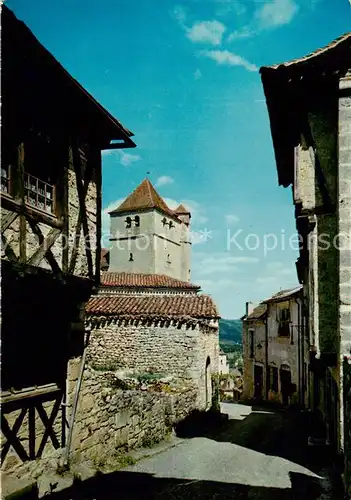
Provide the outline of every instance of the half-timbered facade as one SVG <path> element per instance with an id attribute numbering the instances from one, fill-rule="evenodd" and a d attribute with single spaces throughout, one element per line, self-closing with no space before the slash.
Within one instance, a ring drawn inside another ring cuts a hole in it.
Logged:
<path id="1" fill-rule="evenodd" d="M 8 469 L 16 462 L 40 457 L 50 440 L 55 449 L 65 444 L 65 386 L 68 358 L 80 349 L 84 336 L 84 305 L 99 282 L 101 250 L 101 150 L 134 147 L 130 132 L 101 106 L 57 61 L 39 42 L 25 24 L 19 20 L 7 7 L 2 6 L 2 127 L 1 178 L 2 350 L 1 354 L 2 374 L 1 380 L 2 402 L 2 466 Z"/>

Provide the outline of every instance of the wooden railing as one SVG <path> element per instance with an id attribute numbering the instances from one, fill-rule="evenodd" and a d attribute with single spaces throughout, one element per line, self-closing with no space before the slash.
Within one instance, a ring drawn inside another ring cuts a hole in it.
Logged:
<path id="1" fill-rule="evenodd" d="M 32 175 L 24 172 L 24 179 L 25 202 L 29 205 L 48 213 L 53 214 L 54 212 L 54 186 L 37 178 Z"/>

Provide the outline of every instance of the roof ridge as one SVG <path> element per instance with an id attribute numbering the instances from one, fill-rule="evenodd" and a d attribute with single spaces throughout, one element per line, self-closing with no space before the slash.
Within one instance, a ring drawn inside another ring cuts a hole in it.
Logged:
<path id="1" fill-rule="evenodd" d="M 298 58 L 291 59 L 291 60 L 271 65 L 260 67 L 260 71 L 268 69 L 276 69 L 280 67 L 285 66 L 285 67 L 290 66 L 294 64 L 302 63 L 309 60 L 314 57 L 316 57 L 336 47 L 343 42 L 349 38 L 351 38 L 351 31 L 349 31 L 332 40 L 330 43 L 322 47 L 318 48 L 311 52 L 305 55 Z"/>

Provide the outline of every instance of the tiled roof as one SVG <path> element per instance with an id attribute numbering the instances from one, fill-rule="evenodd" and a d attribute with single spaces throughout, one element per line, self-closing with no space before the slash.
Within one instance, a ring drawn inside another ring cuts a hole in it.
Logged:
<path id="1" fill-rule="evenodd" d="M 144 179 L 140 185 L 127 197 L 119 207 L 109 212 L 111 214 L 126 213 L 140 210 L 151 209 L 157 209 L 163 213 L 177 219 L 177 215 L 170 209 L 162 198 L 157 192 L 149 180 L 150 179 Z"/>
<path id="2" fill-rule="evenodd" d="M 190 211 L 185 208 L 183 204 L 180 204 L 174 211 L 174 213 L 179 215 L 184 214 L 190 214 Z"/>
<path id="3" fill-rule="evenodd" d="M 265 314 L 267 310 L 267 308 L 266 304 L 259 304 L 258 306 L 254 308 L 252 312 L 248 315 L 246 319 L 254 320 L 255 319 L 261 319 Z"/>
<path id="4" fill-rule="evenodd" d="M 155 295 L 141 296 L 123 296 L 119 295 L 113 296 L 108 296 L 98 295 L 90 298 L 86 307 L 86 312 L 88 316 L 98 316 L 98 315 L 124 318 L 122 317 L 163 318 L 219 318 L 218 312 L 214 303 L 210 297 L 205 295 L 197 295 L 179 295 L 159 296 Z"/>
<path id="5" fill-rule="evenodd" d="M 199 290 L 201 286 L 199 286 L 164 275 L 135 273 L 117 272 L 101 272 L 101 286 L 115 287 L 155 288 L 189 289 Z"/>
<path id="6" fill-rule="evenodd" d="M 348 32 L 339 37 L 331 42 L 326 46 L 318 49 L 300 58 L 297 58 L 290 61 L 279 64 L 269 66 L 265 67 L 262 67 L 260 71 L 267 69 L 276 69 L 285 66 L 285 67 L 303 63 L 318 56 L 322 55 L 339 46 L 344 45 L 349 45 L 351 50 L 351 32 Z"/>
<path id="7" fill-rule="evenodd" d="M 283 300 L 299 293 L 302 289 L 302 285 L 300 285 L 290 289 L 282 290 L 275 294 L 271 297 L 262 302 L 264 304 L 271 302 Z"/>

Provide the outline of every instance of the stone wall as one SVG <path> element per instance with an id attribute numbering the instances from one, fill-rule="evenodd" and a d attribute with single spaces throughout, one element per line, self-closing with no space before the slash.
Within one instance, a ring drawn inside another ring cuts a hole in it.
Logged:
<path id="1" fill-rule="evenodd" d="M 149 387 L 142 390 L 132 389 L 122 390 L 119 386 L 120 381 L 112 371 L 99 372 L 86 365 L 80 390 L 72 437 L 70 460 L 71 465 L 88 461 L 98 468 L 110 462 L 117 453 L 142 446 L 150 446 L 164 439 L 171 431 L 173 426 L 186 417 L 197 405 L 197 388 L 184 382 L 168 386 L 167 391 L 159 392 Z M 41 459 L 22 463 L 14 452 L 9 453 L 6 466 L 2 470 L 2 485 L 6 490 L 10 484 L 15 484 L 25 478 L 41 481 L 58 474 L 64 451 L 63 449 L 54 450 L 52 444 L 48 441 Z M 67 422 L 69 422 L 81 366 L 81 357 L 70 360 L 68 374 Z M 20 433 L 25 447 L 28 433 L 28 426 L 25 421 Z M 40 419 L 36 419 L 37 437 L 41 437 L 44 431 Z M 60 434 L 60 423 L 58 419 L 55 431 Z M 53 403 L 49 403 L 45 405 L 49 414 Z M 13 423 L 17 415 L 15 411 Z"/>
<path id="2" fill-rule="evenodd" d="M 119 448 L 131 449 L 161 441 L 171 430 L 173 426 L 187 416 L 196 406 L 197 392 L 195 388 L 187 385 L 169 390 L 171 392 L 155 392 L 151 390 L 123 390 L 116 387 L 118 380 L 111 372 L 99 373 L 87 367 L 84 376 L 84 381 L 81 391 L 72 441 L 72 452 L 84 457 L 102 460 Z"/>
<path id="3" fill-rule="evenodd" d="M 219 352 L 218 329 L 198 325 L 194 327 L 187 327 L 186 325 L 160 326 L 153 324 L 143 324 L 137 321 L 131 322 L 121 321 L 94 328 L 91 333 L 88 355 L 89 362 L 96 368 L 125 369 L 141 373 L 146 372 L 160 373 L 166 376 L 170 375 L 185 380 L 192 380 L 198 388 L 200 405 L 205 405 L 206 369 L 206 361 L 209 356 L 211 373 L 218 372 L 218 358 Z"/>
<path id="4" fill-rule="evenodd" d="M 344 451 L 345 459 L 345 482 L 348 493 L 351 494 L 351 389 L 351 71 L 347 76 L 340 81 L 340 89 L 343 93 L 339 98 L 339 131 L 338 200 L 337 204 L 339 213 L 338 228 L 339 233 L 343 235 L 342 247 L 339 252 L 339 288 L 338 292 L 339 300 L 338 320 L 340 341 L 340 355 L 339 359 L 340 375 L 340 436 L 340 448 Z"/>

